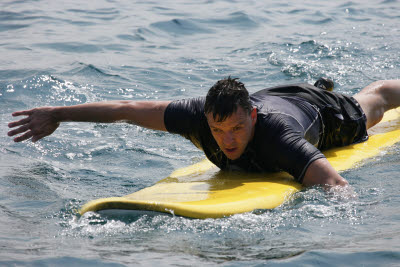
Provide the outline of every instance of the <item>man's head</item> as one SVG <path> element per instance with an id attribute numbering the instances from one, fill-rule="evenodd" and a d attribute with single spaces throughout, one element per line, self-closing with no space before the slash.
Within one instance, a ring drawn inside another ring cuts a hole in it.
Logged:
<path id="1" fill-rule="evenodd" d="M 237 111 L 238 107 L 242 107 L 244 111 L 248 112 L 250 114 L 253 108 L 250 101 L 249 94 L 243 83 L 239 82 L 237 78 L 233 79 L 229 77 L 219 81 L 212 86 L 209 90 L 207 95 L 204 109 L 206 114 L 211 113 L 214 120 L 223 121 L 228 117 Z"/>
<path id="2" fill-rule="evenodd" d="M 257 118 L 257 112 L 250 102 L 249 94 L 243 83 L 239 82 L 238 79 L 233 79 L 229 77 L 227 79 L 221 80 L 211 87 L 207 95 L 205 105 L 205 114 L 212 133 L 214 138 L 221 149 L 228 158 L 234 160 L 240 157 L 246 148 L 248 143 L 251 141 L 254 135 L 254 128 Z"/>

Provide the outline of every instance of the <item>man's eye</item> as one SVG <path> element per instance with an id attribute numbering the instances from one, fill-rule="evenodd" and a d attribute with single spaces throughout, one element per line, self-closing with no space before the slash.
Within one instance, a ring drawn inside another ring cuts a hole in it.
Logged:
<path id="1" fill-rule="evenodd" d="M 219 129 L 214 128 L 211 130 L 215 133 L 218 133 L 222 131 Z"/>
<path id="2" fill-rule="evenodd" d="M 241 126 L 237 126 L 233 128 L 233 131 L 238 131 L 242 129 L 242 127 Z"/>

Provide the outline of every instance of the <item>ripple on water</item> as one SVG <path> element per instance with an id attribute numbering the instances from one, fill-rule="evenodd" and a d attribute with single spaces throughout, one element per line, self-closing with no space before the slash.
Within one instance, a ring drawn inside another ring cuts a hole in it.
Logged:
<path id="1" fill-rule="evenodd" d="M 95 53 L 99 52 L 103 49 L 97 45 L 90 44 L 79 42 L 55 42 L 51 43 L 38 43 L 34 45 L 38 47 L 46 49 L 52 49 L 61 52 L 85 53 Z"/>
<path id="2" fill-rule="evenodd" d="M 202 27 L 197 23 L 193 20 L 189 19 L 173 19 L 169 21 L 159 22 L 153 23 L 151 26 L 172 35 L 191 35 L 201 33 L 207 33 L 211 31 L 206 28 Z"/>

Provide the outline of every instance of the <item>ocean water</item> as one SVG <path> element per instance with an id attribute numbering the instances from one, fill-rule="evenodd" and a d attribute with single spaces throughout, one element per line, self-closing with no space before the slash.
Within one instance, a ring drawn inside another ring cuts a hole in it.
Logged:
<path id="1" fill-rule="evenodd" d="M 240 77 L 251 93 L 269 86 L 300 82 L 312 83 L 321 76 L 333 78 L 338 92 L 353 94 L 375 80 L 400 78 L 400 4 L 399 0 L 345 1 L 246 1 L 224 0 L 149 1 L 105 0 L 94 1 L 2 0 L 0 6 L 0 266 L 327 266 L 400 266 L 400 145 L 395 145 L 378 156 L 353 169 L 343 173 L 354 189 L 355 195 L 349 198 L 326 194 L 319 187 L 300 191 L 293 200 L 271 211 L 236 215 L 228 218 L 200 220 L 160 215 L 143 215 L 120 217 L 107 217 L 93 213 L 81 217 L 75 211 L 84 203 L 95 198 L 124 195 L 152 185 L 175 169 L 200 161 L 204 156 L 192 144 L 180 137 L 127 124 L 63 123 L 53 135 L 34 144 L 30 142 L 14 143 L 7 133 L 12 111 L 42 106 L 69 105 L 106 100 L 168 100 L 204 95 L 215 81 L 228 76 Z"/>

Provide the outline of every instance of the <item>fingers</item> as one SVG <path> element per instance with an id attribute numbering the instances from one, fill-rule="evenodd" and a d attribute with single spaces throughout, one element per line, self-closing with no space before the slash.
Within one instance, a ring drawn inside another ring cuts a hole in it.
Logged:
<path id="1" fill-rule="evenodd" d="M 32 142 L 35 142 L 39 140 L 48 135 L 47 133 L 34 134 L 32 130 L 30 130 L 29 126 L 26 125 L 12 131 L 8 132 L 8 136 L 13 136 L 21 133 L 25 133 L 24 134 L 15 138 L 14 139 L 15 142 L 20 142 L 28 139 L 32 137 Z"/>
<path id="2" fill-rule="evenodd" d="M 27 125 L 23 125 L 25 126 L 22 126 L 14 130 L 8 132 L 8 136 L 14 136 L 14 135 L 22 133 L 27 131 L 28 129 L 29 131 L 29 126 Z"/>
<path id="3" fill-rule="evenodd" d="M 26 124 L 30 122 L 30 118 L 28 116 L 27 118 L 21 119 L 22 120 L 12 122 L 8 124 L 8 127 L 11 128 L 22 125 Z"/>
<path id="4" fill-rule="evenodd" d="M 22 120 L 12 122 L 8 124 L 8 127 L 11 128 L 22 125 L 26 124 L 30 122 L 30 118 L 28 116 L 27 118 L 21 119 Z M 33 110 L 27 110 L 23 111 L 19 111 L 12 113 L 12 116 L 19 116 L 23 115 L 30 116 L 32 113 L 33 115 Z"/>
<path id="5" fill-rule="evenodd" d="M 32 131 L 28 131 L 30 132 L 27 132 L 24 134 L 15 138 L 14 139 L 15 142 L 20 142 L 28 139 L 32 137 L 33 135 Z"/>
<path id="6" fill-rule="evenodd" d="M 44 107 L 22 111 L 18 111 L 11 114 L 14 116 L 18 116 L 22 115 L 29 116 L 16 121 L 8 123 L 9 128 L 16 128 L 8 132 L 8 136 L 12 136 L 19 135 L 14 138 L 14 142 L 20 142 L 32 138 L 32 141 L 35 142 L 51 134 L 58 128 L 59 124 L 58 122 L 55 122 L 48 108 Z"/>
<path id="7" fill-rule="evenodd" d="M 12 113 L 12 116 L 15 116 L 13 117 L 18 116 L 24 115 L 28 116 L 32 114 L 33 113 L 33 109 L 29 110 L 19 111 Z"/>
<path id="8" fill-rule="evenodd" d="M 17 127 L 18 126 L 22 126 L 18 128 L 8 132 L 8 136 L 13 136 L 22 133 L 26 132 L 26 133 L 22 135 L 15 138 L 14 139 L 15 142 L 19 142 L 23 141 L 32 137 L 33 135 L 31 131 L 27 132 L 29 129 L 30 131 L 29 123 L 32 119 L 29 117 L 17 121 L 11 122 L 8 125 L 9 128 Z M 26 110 L 22 111 L 19 111 L 12 113 L 12 116 L 19 116 L 24 115 L 28 116 L 32 114 L 33 114 L 33 110 Z"/>

